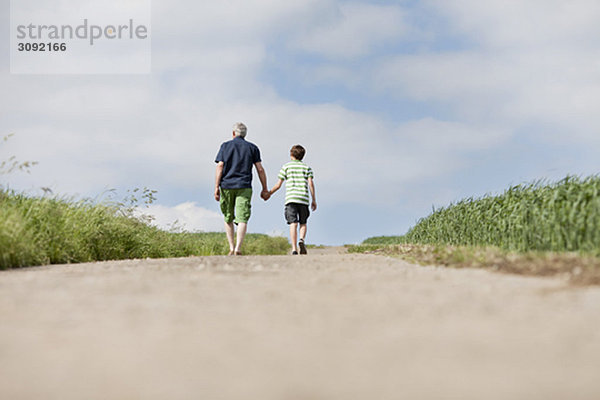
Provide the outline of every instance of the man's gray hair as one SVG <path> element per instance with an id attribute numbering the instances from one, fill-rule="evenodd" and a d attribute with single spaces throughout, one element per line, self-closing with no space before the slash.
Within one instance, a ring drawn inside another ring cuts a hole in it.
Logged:
<path id="1" fill-rule="evenodd" d="M 247 132 L 247 128 L 243 123 L 239 122 L 233 125 L 233 132 L 235 132 L 235 136 L 237 137 L 238 136 L 243 138 L 245 137 Z"/>

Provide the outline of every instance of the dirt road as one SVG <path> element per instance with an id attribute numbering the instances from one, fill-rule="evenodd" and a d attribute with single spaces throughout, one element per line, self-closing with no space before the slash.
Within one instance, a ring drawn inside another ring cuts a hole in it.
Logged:
<path id="1" fill-rule="evenodd" d="M 307 399 L 600 399 L 600 288 L 571 288 L 559 279 L 526 278 L 477 270 L 459 270 L 416 266 L 383 256 L 338 254 L 334 248 L 305 256 L 239 257 L 205 257 L 163 260 L 144 260 L 44 267 L 0 272 L 0 399 Z"/>

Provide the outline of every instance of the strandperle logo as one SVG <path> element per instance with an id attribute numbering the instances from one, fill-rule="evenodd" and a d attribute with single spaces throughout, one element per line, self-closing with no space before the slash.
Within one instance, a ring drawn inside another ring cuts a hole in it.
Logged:
<path id="1" fill-rule="evenodd" d="M 10 17 L 10 73 L 23 74 L 146 74 L 151 73 L 151 43 L 152 39 L 151 18 L 151 0 L 11 0 Z"/>
<path id="2" fill-rule="evenodd" d="M 82 24 L 74 26 L 72 25 L 43 25 L 31 23 L 27 25 L 18 25 L 16 28 L 18 40 L 28 39 L 41 41 L 50 40 L 56 40 L 75 39 L 88 40 L 92 47 L 97 40 L 122 40 L 147 39 L 148 35 L 148 26 L 141 24 L 136 24 L 133 19 L 129 19 L 126 24 L 112 24 L 100 25 L 90 24 L 88 19 L 83 19 Z"/>

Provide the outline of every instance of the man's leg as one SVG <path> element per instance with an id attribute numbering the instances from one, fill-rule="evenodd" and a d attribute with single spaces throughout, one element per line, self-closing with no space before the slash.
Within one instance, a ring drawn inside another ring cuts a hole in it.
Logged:
<path id="1" fill-rule="evenodd" d="M 235 248 L 235 254 L 240 256 L 241 252 L 241 247 L 243 243 L 246 234 L 247 228 L 247 223 L 244 223 L 240 222 L 239 224 L 238 222 L 237 235 L 237 242 Z"/>
<path id="2" fill-rule="evenodd" d="M 229 245 L 230 251 L 230 255 L 233 254 L 234 248 L 234 228 L 233 224 L 234 214 L 234 203 L 232 197 L 232 191 L 227 189 L 221 189 L 220 207 L 225 219 L 225 229 L 227 238 Z"/>
<path id="3" fill-rule="evenodd" d="M 297 242 L 298 235 L 297 232 L 298 223 L 291 223 L 290 226 L 290 238 L 292 246 L 292 251 L 298 251 Z"/>
<path id="4" fill-rule="evenodd" d="M 247 223 L 251 215 L 251 205 L 252 191 L 251 187 L 246 189 L 239 189 L 236 194 L 235 201 L 235 218 L 234 222 L 236 222 L 238 226 L 237 231 L 237 242 L 234 250 L 236 255 L 241 255 L 241 249 L 247 230 Z"/>
<path id="5" fill-rule="evenodd" d="M 225 229 L 230 250 L 231 255 L 233 251 L 234 253 L 234 225 L 232 222 L 230 223 L 225 222 Z"/>

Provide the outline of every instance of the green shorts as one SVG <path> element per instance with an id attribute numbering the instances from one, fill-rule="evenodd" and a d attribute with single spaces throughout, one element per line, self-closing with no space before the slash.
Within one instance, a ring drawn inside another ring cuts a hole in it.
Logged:
<path id="1" fill-rule="evenodd" d="M 225 219 L 226 224 L 233 222 L 238 223 L 247 223 L 251 215 L 251 206 L 252 188 L 245 188 L 243 189 L 221 189 L 220 207 Z"/>

